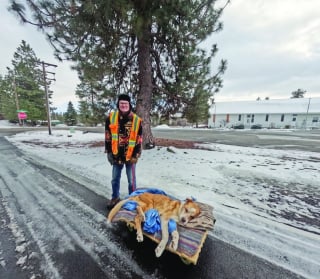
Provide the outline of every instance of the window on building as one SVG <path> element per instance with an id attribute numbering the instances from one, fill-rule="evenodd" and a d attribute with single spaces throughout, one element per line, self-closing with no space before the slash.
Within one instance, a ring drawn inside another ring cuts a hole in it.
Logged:
<path id="1" fill-rule="evenodd" d="M 250 123 L 250 121 L 251 115 L 249 114 L 247 114 L 247 118 L 246 123 Z"/>
<path id="2" fill-rule="evenodd" d="M 314 123 L 319 122 L 319 117 L 313 117 L 312 122 Z"/>
<path id="3" fill-rule="evenodd" d="M 292 121 L 295 122 L 297 118 L 297 114 L 293 114 L 292 117 Z"/>
<path id="4" fill-rule="evenodd" d="M 269 114 L 266 114 L 265 121 L 268 122 L 269 120 Z"/>
<path id="5" fill-rule="evenodd" d="M 281 116 L 281 122 L 285 121 L 284 120 L 285 115 L 283 113 Z"/>
<path id="6" fill-rule="evenodd" d="M 241 121 L 241 114 L 239 114 L 238 117 L 238 121 Z"/>
<path id="7" fill-rule="evenodd" d="M 254 114 L 252 114 L 251 119 L 252 124 L 254 121 Z"/>

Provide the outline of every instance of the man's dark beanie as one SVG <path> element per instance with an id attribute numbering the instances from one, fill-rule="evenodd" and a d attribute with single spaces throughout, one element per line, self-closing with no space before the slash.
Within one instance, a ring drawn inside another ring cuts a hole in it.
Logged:
<path id="1" fill-rule="evenodd" d="M 118 110 L 119 108 L 119 101 L 121 100 L 128 101 L 130 106 L 130 110 L 132 109 L 131 100 L 129 95 L 124 94 L 120 94 L 118 98 L 117 105 Z"/>

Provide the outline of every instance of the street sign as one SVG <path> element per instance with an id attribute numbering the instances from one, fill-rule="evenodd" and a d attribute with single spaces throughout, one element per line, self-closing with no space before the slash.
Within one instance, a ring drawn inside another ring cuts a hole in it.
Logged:
<path id="1" fill-rule="evenodd" d="M 21 120 L 27 119 L 27 115 L 26 112 L 18 112 L 18 119 Z"/>

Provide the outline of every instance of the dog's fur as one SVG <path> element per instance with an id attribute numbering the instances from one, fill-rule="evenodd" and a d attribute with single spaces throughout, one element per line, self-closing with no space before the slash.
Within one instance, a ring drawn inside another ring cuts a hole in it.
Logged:
<path id="1" fill-rule="evenodd" d="M 169 219 L 172 219 L 178 223 L 185 224 L 200 214 L 200 208 L 192 199 L 188 199 L 184 202 L 178 200 L 174 200 L 164 195 L 145 192 L 139 195 L 128 198 L 119 202 L 115 206 L 110 212 L 106 221 L 110 223 L 116 214 L 127 201 L 136 201 L 138 205 L 136 209 L 138 214 L 135 217 L 135 222 L 137 233 L 137 242 L 143 242 L 143 236 L 141 222 L 145 222 L 145 212 L 150 209 L 156 209 L 159 213 L 161 222 L 162 238 L 155 250 L 156 257 L 160 257 L 165 249 L 169 238 L 168 225 Z M 177 230 L 171 232 L 172 240 L 168 246 L 174 250 L 178 250 L 179 234 Z"/>

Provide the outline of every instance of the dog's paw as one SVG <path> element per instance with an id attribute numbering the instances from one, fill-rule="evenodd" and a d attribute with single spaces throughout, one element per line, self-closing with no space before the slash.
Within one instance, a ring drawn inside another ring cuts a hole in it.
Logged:
<path id="1" fill-rule="evenodd" d="M 174 240 L 172 240 L 169 245 L 170 248 L 176 251 L 178 247 L 178 241 Z"/>
<path id="2" fill-rule="evenodd" d="M 165 249 L 165 246 L 160 243 L 157 247 L 156 246 L 155 253 L 156 257 L 160 257 L 163 253 Z"/>
<path id="3" fill-rule="evenodd" d="M 143 234 L 141 233 L 137 233 L 137 238 L 136 238 L 138 242 L 143 242 Z"/>
<path id="4" fill-rule="evenodd" d="M 169 245 L 169 247 L 173 249 L 173 250 L 177 250 L 179 241 L 179 235 L 177 231 L 173 231 L 175 232 L 172 232 L 172 239 Z"/>

